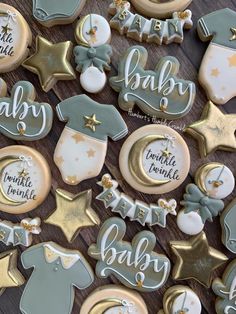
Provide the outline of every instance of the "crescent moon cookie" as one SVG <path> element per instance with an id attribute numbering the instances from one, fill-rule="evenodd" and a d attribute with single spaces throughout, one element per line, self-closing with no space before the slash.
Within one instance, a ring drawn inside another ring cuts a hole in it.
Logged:
<path id="1" fill-rule="evenodd" d="M 114 217 L 105 221 L 100 230 L 97 239 L 97 243 L 90 246 L 88 250 L 88 255 L 99 261 L 96 263 L 96 273 L 98 277 L 103 278 L 113 275 L 123 284 L 128 287 L 139 291 L 146 292 L 156 291 L 164 285 L 168 278 L 170 270 L 170 260 L 164 255 L 159 254 L 153 251 L 156 243 L 156 237 L 151 231 L 143 231 L 136 234 L 131 243 L 123 240 L 126 230 L 126 225 L 123 219 Z"/>
<path id="2" fill-rule="evenodd" d="M 33 210 L 41 204 L 47 196 L 51 187 L 51 172 L 46 160 L 39 152 L 29 147 L 17 145 L 18 146 L 10 146 L 0 149 L 0 210 L 4 212 L 15 214 L 21 214 Z"/>
<path id="3" fill-rule="evenodd" d="M 66 1 L 62 0 L 33 0 L 33 14 L 34 18 L 36 18 L 38 22 L 47 27 L 50 27 L 56 25 L 65 24 L 69 24 L 73 22 L 79 15 L 83 8 L 87 0 L 70 0 Z"/>
<path id="4" fill-rule="evenodd" d="M 11 71 L 17 68 L 27 56 L 29 52 L 28 48 L 31 44 L 32 40 L 32 34 L 28 24 L 20 12 L 13 7 L 4 3 L 0 3 L 0 73 L 3 73 Z"/>
<path id="5" fill-rule="evenodd" d="M 177 78 L 180 65 L 177 59 L 169 56 L 161 58 L 156 66 L 155 71 L 145 70 L 144 68 L 148 58 L 148 52 L 143 46 L 132 46 L 124 53 L 120 60 L 118 67 L 118 75 L 114 77 L 110 78 L 110 86 L 117 92 L 119 92 L 118 104 L 122 110 L 128 111 L 132 110 L 135 104 L 145 113 L 151 116 L 171 120 L 180 118 L 186 115 L 191 109 L 195 99 L 195 85 L 193 82 L 184 80 Z"/>
<path id="6" fill-rule="evenodd" d="M 21 298 L 20 305 L 20 311 L 25 314 L 36 314 L 40 313 L 61 314 L 71 314 L 73 306 L 75 293 L 75 288 L 82 290 L 90 286 L 94 280 L 94 274 L 92 269 L 82 254 L 77 250 L 70 250 L 62 247 L 53 242 L 44 242 L 29 248 L 21 254 L 21 260 L 22 264 L 25 269 L 34 268 L 33 272 L 26 285 Z"/>
<path id="7" fill-rule="evenodd" d="M 236 61 L 236 26 L 235 24 L 236 12 L 228 8 L 225 8 L 206 15 L 199 19 L 197 28 L 199 36 L 202 41 L 211 41 L 202 61 L 199 73 L 199 82 L 205 90 L 209 99 L 219 105 L 225 104 L 232 98 L 236 96 L 235 86 L 234 85 Z"/>
<path id="8" fill-rule="evenodd" d="M 169 127 L 161 125 L 150 125 L 140 128 L 132 133 L 124 143 L 120 151 L 119 162 L 121 172 L 125 180 L 135 189 L 141 192 L 149 194 L 161 194 L 169 192 L 175 189 L 183 183 L 188 174 L 190 166 L 190 157 L 187 145 L 181 136 L 175 131 Z"/>
<path id="9" fill-rule="evenodd" d="M 84 302 L 80 310 L 80 314 L 123 314 L 127 313 L 144 314 L 149 314 L 145 303 L 142 297 L 136 292 L 130 289 L 117 285 L 107 285 L 98 288 L 91 293 Z"/>
<path id="10" fill-rule="evenodd" d="M 235 254 L 236 254 L 236 230 L 235 226 L 236 212 L 236 199 L 234 199 L 225 209 L 222 214 L 220 218 L 220 220 L 222 231 L 222 242 L 228 250 Z"/>
<path id="11" fill-rule="evenodd" d="M 112 49 L 109 44 L 111 37 L 111 30 L 109 24 L 104 17 L 96 14 L 89 14 L 78 21 L 75 32 L 75 36 L 77 41 L 79 45 L 74 48 L 75 61 L 77 65 L 76 70 L 81 72 L 80 79 L 81 86 L 89 93 L 97 93 L 101 91 L 104 87 L 106 83 L 107 79 L 106 75 L 104 71 L 106 70 L 110 70 L 110 60 L 112 53 Z"/>

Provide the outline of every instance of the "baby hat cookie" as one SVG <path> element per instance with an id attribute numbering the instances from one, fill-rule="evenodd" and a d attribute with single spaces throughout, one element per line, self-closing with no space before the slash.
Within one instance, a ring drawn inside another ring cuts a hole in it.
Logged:
<path id="1" fill-rule="evenodd" d="M 236 31 L 235 24 L 236 12 L 228 8 L 225 8 L 206 15 L 199 19 L 197 28 L 199 36 L 202 41 L 211 41 L 203 59 L 201 65 L 199 72 L 199 81 L 205 90 L 209 99 L 219 105 L 225 104 L 232 98 L 236 96 L 235 86 L 234 85 L 236 61 Z"/>
<path id="2" fill-rule="evenodd" d="M 222 238 L 222 243 L 225 245 L 228 250 L 235 254 L 236 254 L 236 230 L 235 226 L 236 216 L 236 199 L 234 199 L 225 209 L 222 214 L 220 218 L 220 220 L 222 231 L 222 235 L 221 240 Z"/>
<path id="3" fill-rule="evenodd" d="M 60 120 L 68 123 L 62 133 L 55 150 L 54 155 L 54 160 L 61 173 L 64 182 L 71 185 L 77 185 L 82 181 L 89 178 L 96 177 L 100 172 L 104 164 L 107 148 L 108 137 L 115 141 L 124 137 L 128 132 L 127 126 L 118 111 L 114 106 L 101 104 L 94 101 L 84 94 L 66 99 L 57 105 L 57 113 Z"/>
<path id="4" fill-rule="evenodd" d="M 110 78 L 110 84 L 113 89 L 119 93 L 118 103 L 121 109 L 128 111 L 132 109 L 135 104 L 145 113 L 148 115 L 171 120 L 180 118 L 187 114 L 191 110 L 195 97 L 195 85 L 193 82 L 180 79 L 175 76 L 178 74 L 180 65 L 177 59 L 173 57 L 162 57 L 156 66 L 155 71 L 149 71 L 144 69 L 148 58 L 148 52 L 143 46 L 132 46 L 124 53 L 120 60 L 118 67 L 118 75 L 114 77 Z"/>
<path id="5" fill-rule="evenodd" d="M 29 51 L 28 48 L 31 44 L 32 40 L 32 35 L 29 26 L 24 18 L 19 11 L 18 11 L 13 7 L 9 5 L 5 4 L 1 2 L 0 5 L 0 61 L 0 73 L 8 72 L 13 70 L 17 68 L 27 56 Z"/>
<path id="6" fill-rule="evenodd" d="M 96 265 L 96 273 L 98 277 L 105 278 L 112 274 L 123 284 L 128 287 L 134 289 L 144 292 L 149 292 L 154 291 L 162 287 L 168 278 L 170 270 L 170 260 L 164 255 L 159 254 L 153 251 L 156 241 L 155 235 L 149 231 L 143 231 L 136 234 L 131 243 L 123 241 L 126 230 L 126 224 L 122 219 L 113 217 L 105 221 L 100 230 L 97 239 L 97 243 L 90 246 L 88 252 L 89 255 L 98 261 Z"/>
<path id="7" fill-rule="evenodd" d="M 39 152 L 32 148 L 18 145 L 16 146 L 10 146 L 0 149 L 0 210 L 8 213 L 17 214 L 25 213 L 34 209 L 40 205 L 46 199 L 51 187 L 51 172 L 46 160 Z"/>
<path id="8" fill-rule="evenodd" d="M 31 247 L 22 253 L 21 258 L 22 264 L 25 269 L 34 268 L 33 272 L 27 283 L 20 301 L 20 309 L 22 313 L 29 314 L 47 313 L 54 314 L 69 314 L 71 313 L 74 301 L 74 288 L 85 289 L 93 283 L 94 279 L 93 270 L 80 252 L 76 250 L 71 250 L 65 249 L 53 242 L 45 242 Z"/>
<path id="9" fill-rule="evenodd" d="M 111 314 L 123 314 L 127 313 L 144 314 L 149 314 L 145 303 L 142 297 L 136 292 L 130 289 L 117 285 L 110 285 L 102 286 L 93 291 L 87 298 L 82 305 L 80 310 L 80 314 L 104 314 L 102 313 Z"/>
<path id="10" fill-rule="evenodd" d="M 33 15 L 37 20 L 40 23 L 45 26 L 50 27 L 55 25 L 64 24 L 69 24 L 73 22 L 79 15 L 83 8 L 87 0 L 70 0 L 66 1 L 62 0 L 33 0 Z"/>
<path id="11" fill-rule="evenodd" d="M 79 45 L 74 48 L 75 61 L 77 65 L 76 70 L 81 72 L 80 79 L 80 84 L 87 92 L 92 93 L 96 93 L 101 91 L 104 87 L 106 83 L 107 79 L 106 75 L 104 71 L 106 70 L 110 70 L 110 58 L 112 54 L 112 49 L 109 44 L 111 37 L 111 30 L 109 24 L 103 16 L 95 14 L 89 14 L 78 21 L 75 32 L 75 36 L 77 41 Z"/>
<path id="12" fill-rule="evenodd" d="M 124 143 L 120 151 L 119 162 L 121 172 L 125 180 L 135 189 L 141 192 L 149 194 L 161 194 L 169 192 L 175 189 L 184 182 L 188 174 L 190 166 L 190 157 L 188 147 L 182 137 L 175 131 L 169 127 L 162 125 L 154 125 L 156 124 L 142 127 L 138 129 L 130 135 Z"/>
<path id="13" fill-rule="evenodd" d="M 51 106 L 46 103 L 39 103 L 35 101 L 36 94 L 34 86 L 29 81 L 19 81 L 13 86 L 10 97 L 7 97 L 7 90 L 2 87 L 0 94 L 0 132 L 6 136 L 15 140 L 28 141 L 38 140 L 44 138 L 49 132 L 51 130 L 53 118 L 53 112 Z M 1 80 L 0 84 L 5 86 L 5 82 Z"/>

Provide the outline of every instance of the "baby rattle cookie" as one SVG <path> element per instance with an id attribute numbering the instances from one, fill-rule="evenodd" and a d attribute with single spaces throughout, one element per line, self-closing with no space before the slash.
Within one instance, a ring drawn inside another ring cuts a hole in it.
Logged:
<path id="1" fill-rule="evenodd" d="M 235 181 L 233 173 L 228 167 L 221 163 L 216 162 L 212 162 L 203 165 L 198 169 L 195 175 L 195 184 L 188 184 L 186 188 L 186 194 L 184 194 L 184 200 L 179 203 L 185 207 L 178 213 L 177 220 L 177 224 L 180 230 L 185 233 L 190 235 L 194 235 L 202 231 L 207 220 L 213 221 L 213 217 L 217 216 L 224 208 L 224 203 L 222 200 L 231 194 L 235 186 Z"/>
<path id="2" fill-rule="evenodd" d="M 220 220 L 222 231 L 222 242 L 228 250 L 235 254 L 236 254 L 236 230 L 235 226 L 236 212 L 236 199 L 234 199 L 224 210 L 220 218 Z"/>
<path id="3" fill-rule="evenodd" d="M 205 90 L 209 99 L 219 105 L 225 104 L 232 98 L 236 96 L 235 86 L 234 85 L 236 61 L 236 31 L 235 24 L 236 12 L 228 8 L 223 8 L 225 9 L 218 10 L 202 17 L 198 22 L 197 28 L 199 36 L 202 41 L 211 41 L 203 59 L 201 65 L 199 72 L 199 82 Z"/>
<path id="4" fill-rule="evenodd" d="M 114 217 L 105 221 L 100 230 L 97 239 L 97 243 L 90 246 L 88 250 L 89 255 L 98 261 L 96 265 L 96 273 L 98 277 L 105 278 L 112 274 L 123 284 L 128 287 L 143 292 L 149 292 L 157 290 L 163 286 L 168 278 L 170 270 L 170 260 L 164 255 L 159 254 L 153 251 L 156 243 L 156 237 L 151 231 L 143 231 L 136 234 L 131 243 L 123 241 L 126 230 L 126 225 L 123 219 Z"/>
<path id="5" fill-rule="evenodd" d="M 23 141 L 30 141 L 42 139 L 48 134 L 51 129 L 53 120 L 53 111 L 50 105 L 46 103 L 39 103 L 35 101 L 36 92 L 34 87 L 29 81 L 19 81 L 13 86 L 10 97 L 7 97 L 7 90 L 3 87 L 0 92 L 0 132 L 6 136 L 13 139 Z M 5 82 L 1 79 L 0 84 L 5 86 Z"/>
<path id="6" fill-rule="evenodd" d="M 44 26 L 49 27 L 56 25 L 65 24 L 69 24 L 73 22 L 79 15 L 83 8 L 87 0 L 70 0 L 66 1 L 62 0 L 33 0 L 33 15 L 36 20 Z"/>
<path id="7" fill-rule="evenodd" d="M 4 212 L 15 214 L 21 214 L 32 210 L 39 206 L 46 198 L 51 188 L 51 172 L 46 160 L 38 151 L 29 147 L 17 145 L 18 146 L 10 146 L 0 149 L 0 210 Z"/>
<path id="8" fill-rule="evenodd" d="M 177 285 L 170 287 L 165 293 L 163 299 L 163 309 L 158 312 L 158 314 L 183 314 L 187 313 L 192 314 L 201 314 L 202 306 L 199 298 L 195 292 L 187 286 Z"/>
<path id="9" fill-rule="evenodd" d="M 92 269 L 82 254 L 76 250 L 65 249 L 53 242 L 45 242 L 31 247 L 22 253 L 21 258 L 22 264 L 25 269 L 34 268 L 33 272 L 27 283 L 21 298 L 20 305 L 21 313 L 28 314 L 48 313 L 53 314 L 71 314 L 74 301 L 74 288 L 85 289 L 93 283 L 94 279 L 94 274 Z"/>
<path id="10" fill-rule="evenodd" d="M 60 121 L 68 122 L 62 133 L 55 150 L 54 155 L 54 160 L 61 173 L 64 182 L 71 185 L 77 185 L 82 181 L 89 178 L 96 177 L 100 172 L 103 166 L 107 150 L 108 137 L 115 141 L 124 137 L 129 132 L 123 119 L 115 107 L 111 105 L 105 105 L 95 102 L 86 95 L 79 95 L 67 99 L 58 104 L 56 108 Z"/>
<path id="11" fill-rule="evenodd" d="M 29 52 L 28 48 L 31 44 L 32 40 L 32 34 L 28 24 L 20 12 L 13 7 L 4 3 L 0 3 L 0 31 L 1 29 L 0 38 L 0 73 L 3 73 L 11 71 L 17 68 L 27 56 Z"/>
<path id="12" fill-rule="evenodd" d="M 104 71 L 106 70 L 110 70 L 110 58 L 112 54 L 112 49 L 109 44 L 111 37 L 111 30 L 109 24 L 104 17 L 96 14 L 89 14 L 78 21 L 75 32 L 75 36 L 77 41 L 79 45 L 74 48 L 75 61 L 77 65 L 76 70 L 81 72 L 80 79 L 81 86 L 89 93 L 97 93 L 101 91 L 104 87 L 106 83 L 107 79 L 106 75 Z"/>
<path id="13" fill-rule="evenodd" d="M 162 125 L 149 125 L 140 128 L 131 134 L 124 143 L 121 149 L 119 159 L 120 170 L 125 180 L 135 189 L 141 192 L 149 194 L 161 194 L 169 192 L 175 189 L 183 183 L 188 174 L 190 166 L 190 156 L 187 144 L 179 134 L 169 127 Z"/>
<path id="14" fill-rule="evenodd" d="M 142 297 L 136 292 L 130 289 L 117 285 L 108 285 L 100 287 L 94 290 L 87 298 L 82 305 L 80 310 L 80 314 L 124 314 L 128 313 L 143 314 L 148 314 L 147 307 Z"/>
<path id="15" fill-rule="evenodd" d="M 155 71 L 145 70 L 144 68 L 148 58 L 148 52 L 143 46 L 132 46 L 124 53 L 120 60 L 118 67 L 118 75 L 110 78 L 110 84 L 113 89 L 119 93 L 118 103 L 120 108 L 126 111 L 131 110 L 135 104 L 146 114 L 160 118 L 172 120 L 182 117 L 188 113 L 191 109 L 195 99 L 195 85 L 193 82 L 180 79 L 175 76 L 178 74 L 180 65 L 177 59 L 169 56 L 161 58 L 156 66 Z"/>

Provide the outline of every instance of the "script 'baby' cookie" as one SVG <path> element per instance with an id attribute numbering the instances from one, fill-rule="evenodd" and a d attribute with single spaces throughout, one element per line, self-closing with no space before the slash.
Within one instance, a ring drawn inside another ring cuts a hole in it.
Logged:
<path id="1" fill-rule="evenodd" d="M 236 229 L 235 225 L 236 219 L 236 199 L 234 199 L 225 209 L 222 214 L 220 218 L 221 225 L 222 231 L 222 241 L 228 250 L 235 254 L 236 254 Z"/>
<path id="2" fill-rule="evenodd" d="M 19 11 L 18 11 L 13 7 L 4 3 L 0 3 L 0 73 L 8 72 L 17 68 L 27 56 L 29 51 L 28 48 L 31 44 L 32 40 L 32 35 L 29 26 L 24 18 Z"/>
<path id="3" fill-rule="evenodd" d="M 141 296 L 137 292 L 118 285 L 107 285 L 98 288 L 91 293 L 84 302 L 80 310 L 80 314 L 123 314 L 127 313 L 142 314 L 149 314 L 145 303 Z"/>
<path id="4" fill-rule="evenodd" d="M 159 118 L 169 119 L 173 120 L 184 116 L 189 112 L 193 104 L 195 97 L 195 85 L 193 82 L 180 79 L 176 76 L 179 71 L 179 63 L 177 59 L 173 57 L 162 57 L 156 66 L 155 71 L 145 70 L 144 68 L 148 58 L 148 52 L 143 46 L 133 46 L 128 49 L 121 58 L 118 68 L 118 75 L 114 77 L 110 78 L 110 84 L 113 89 L 119 93 L 118 103 L 121 109 L 128 111 L 132 109 L 135 104 L 145 113 L 151 116 L 155 116 Z"/>
<path id="5" fill-rule="evenodd" d="M 125 180 L 135 189 L 141 192 L 149 194 L 160 194 L 169 192 L 181 185 L 186 178 L 188 174 L 190 166 L 190 157 L 188 147 L 182 137 L 175 131 L 169 127 L 161 125 L 149 125 L 138 129 L 130 135 L 124 143 L 120 151 L 119 162 L 121 172 Z"/>
<path id="6" fill-rule="evenodd" d="M 1 88 L 0 95 L 0 132 L 6 136 L 13 139 L 23 141 L 29 141 L 38 140 L 44 138 L 49 132 L 51 130 L 53 118 L 53 112 L 51 106 L 46 103 L 39 103 L 34 100 L 36 95 L 34 86 L 29 81 L 20 81 L 13 86 L 10 97 L 7 97 L 7 92 L 5 88 Z M 0 84 L 5 86 L 5 82 L 1 80 Z"/>
<path id="7" fill-rule="evenodd" d="M 33 0 L 33 15 L 37 20 L 40 23 L 45 26 L 50 27 L 55 25 L 64 24 L 69 24 L 73 22 L 79 15 L 83 8 L 87 0 L 53 0 L 47 1 L 49 0 Z"/>
<path id="8" fill-rule="evenodd" d="M 46 160 L 38 151 L 28 147 L 19 145 L 17 146 L 10 146 L 0 149 L 0 210 L 8 213 L 19 214 L 33 210 L 42 203 L 49 193 L 51 185 L 51 172 Z"/>

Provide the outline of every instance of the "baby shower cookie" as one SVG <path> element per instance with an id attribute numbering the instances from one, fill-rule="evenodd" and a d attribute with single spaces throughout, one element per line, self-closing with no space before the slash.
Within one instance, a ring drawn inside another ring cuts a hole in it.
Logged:
<path id="1" fill-rule="evenodd" d="M 29 52 L 28 48 L 31 44 L 32 40 L 32 34 L 28 24 L 20 12 L 13 7 L 9 5 L 5 4 L 1 2 L 0 5 L 0 61 L 0 73 L 8 72 L 13 70 L 17 68 L 27 56 Z"/>
<path id="2" fill-rule="evenodd" d="M 36 52 L 23 62 L 22 66 L 34 73 L 37 74 L 42 88 L 47 93 L 56 84 L 58 80 L 72 80 L 76 78 L 76 75 L 71 64 L 70 63 L 70 59 L 72 55 L 73 45 L 71 41 L 62 42 L 54 44 L 41 36 L 36 36 Z"/>
<path id="3" fill-rule="evenodd" d="M 136 234 L 131 243 L 123 241 L 126 230 L 126 224 L 122 219 L 113 217 L 105 221 L 100 230 L 97 239 L 97 243 L 90 246 L 88 252 L 89 255 L 98 261 L 96 265 L 96 273 L 98 277 L 105 278 L 112 274 L 123 284 L 126 286 L 140 291 L 147 292 L 155 291 L 163 286 L 168 278 L 170 270 L 170 260 L 164 255 L 158 254 L 153 251 L 156 243 L 156 237 L 151 231 L 143 231 Z"/>
<path id="4" fill-rule="evenodd" d="M 169 56 L 161 58 L 156 66 L 155 71 L 145 70 L 144 68 L 147 62 L 148 56 L 147 50 L 141 46 L 132 46 L 124 53 L 120 60 L 118 67 L 118 75 L 114 77 L 110 78 L 110 84 L 113 89 L 119 93 L 118 103 L 121 109 L 127 111 L 132 110 L 135 104 L 146 114 L 160 118 L 173 120 L 184 116 L 190 111 L 194 101 L 196 92 L 195 89 L 195 85 L 193 82 L 180 79 L 175 76 L 178 74 L 180 65 L 177 59 Z"/>
<path id="5" fill-rule="evenodd" d="M 200 300 L 196 293 L 191 289 L 187 286 L 177 285 L 169 288 L 165 293 L 163 299 L 163 309 L 158 312 L 158 314 L 183 314 L 187 313 L 192 314 L 201 314 L 202 307 L 201 304 Z"/>
<path id="6" fill-rule="evenodd" d="M 203 58 L 199 72 L 199 82 L 205 90 L 209 99 L 219 105 L 225 104 L 232 98 L 236 96 L 235 86 L 234 85 L 236 61 L 236 28 L 235 24 L 236 12 L 228 8 L 225 8 L 206 15 L 199 19 L 197 28 L 199 36 L 202 41 L 211 41 L 207 50 Z"/>
<path id="7" fill-rule="evenodd" d="M 0 149 L 0 210 L 8 213 L 17 214 L 21 214 L 32 210 L 39 206 L 46 198 L 51 188 L 51 172 L 46 160 L 39 152 L 32 148 L 18 145 L 16 146 L 10 146 Z"/>
<path id="8" fill-rule="evenodd" d="M 5 82 L 1 79 L 0 84 L 4 86 L 0 91 L 0 132 L 6 136 L 13 139 L 23 141 L 29 141 L 38 140 L 44 138 L 49 132 L 51 130 L 53 118 L 53 111 L 50 105 L 46 103 L 39 103 L 35 101 L 36 94 L 34 86 L 29 81 L 19 81 L 13 86 L 10 97 L 7 97 L 7 91 L 5 87 Z"/>
<path id="9" fill-rule="evenodd" d="M 130 289 L 117 285 L 111 284 L 113 285 L 108 285 L 100 287 L 94 290 L 87 298 L 82 305 L 80 310 L 80 314 L 123 314 L 127 313 L 144 314 L 148 314 L 147 307 L 142 297 L 136 292 Z"/>
<path id="10" fill-rule="evenodd" d="M 183 183 L 188 174 L 190 166 L 190 157 L 188 147 L 182 137 L 175 131 L 169 127 L 162 125 L 148 125 L 138 129 L 130 135 L 124 143 L 120 151 L 119 162 L 121 172 L 125 180 L 135 189 L 141 192 L 149 194 L 161 194 L 169 192 L 175 189 Z"/>
<path id="11" fill-rule="evenodd" d="M 61 173 L 64 182 L 71 185 L 77 185 L 82 181 L 89 178 L 96 177 L 100 172 L 104 164 L 107 148 L 108 137 L 115 141 L 124 137 L 128 132 L 127 127 L 122 117 L 114 106 L 101 104 L 94 101 L 85 95 L 79 95 L 67 99 L 58 104 L 56 108 L 60 121 L 68 122 L 62 133 L 55 150 L 54 155 L 54 160 Z"/>
<path id="12" fill-rule="evenodd" d="M 77 65 L 76 70 L 81 72 L 80 79 L 80 83 L 83 88 L 90 93 L 96 93 L 101 91 L 104 87 L 106 83 L 107 79 L 106 75 L 104 71 L 106 70 L 110 70 L 110 58 L 112 54 L 112 49 L 109 44 L 111 37 L 111 30 L 109 24 L 105 18 L 100 15 L 94 14 L 89 14 L 78 21 L 75 32 L 75 36 L 78 44 L 80 44 L 74 48 L 75 61 Z"/>
<path id="13" fill-rule="evenodd" d="M 33 15 L 37 20 L 40 23 L 45 26 L 50 27 L 56 25 L 65 24 L 69 24 L 73 22 L 79 15 L 83 8 L 87 0 L 70 0 L 66 1 L 64 0 L 33 0 Z"/>
<path id="14" fill-rule="evenodd" d="M 236 199 L 234 199 L 225 209 L 222 214 L 220 218 L 220 220 L 222 231 L 222 235 L 221 240 L 222 238 L 222 243 L 225 245 L 228 250 L 235 254 L 236 254 L 236 230 L 235 226 L 236 216 Z"/>
<path id="15" fill-rule="evenodd" d="M 93 283 L 94 279 L 94 275 L 92 269 L 84 257 L 79 251 L 66 249 L 53 242 L 45 242 L 31 247 L 22 253 L 21 258 L 22 264 L 25 269 L 34 268 L 33 272 L 27 283 L 20 301 L 20 309 L 22 313 L 27 314 L 49 313 L 52 314 L 69 314 L 71 313 L 74 301 L 74 288 L 85 289 Z"/>

